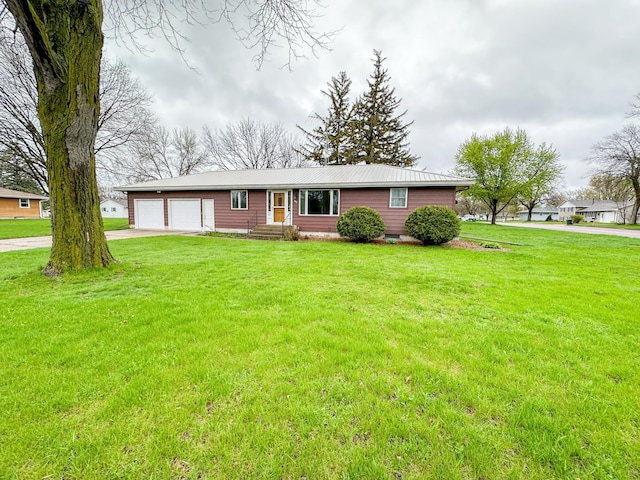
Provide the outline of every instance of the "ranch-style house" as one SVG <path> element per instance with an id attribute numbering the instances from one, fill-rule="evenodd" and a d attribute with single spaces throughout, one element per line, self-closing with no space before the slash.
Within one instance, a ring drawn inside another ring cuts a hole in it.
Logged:
<path id="1" fill-rule="evenodd" d="M 404 237 L 404 221 L 414 209 L 427 205 L 441 205 L 454 209 L 456 192 L 473 184 L 471 179 L 384 165 L 347 165 L 305 168 L 217 171 L 121 186 L 115 189 L 127 193 L 128 200 L 129 222 L 133 228 L 246 233 L 259 225 L 296 225 L 302 234 L 312 235 L 337 236 L 336 225 L 339 216 L 354 206 L 368 206 L 378 211 L 387 225 L 386 236 Z"/>

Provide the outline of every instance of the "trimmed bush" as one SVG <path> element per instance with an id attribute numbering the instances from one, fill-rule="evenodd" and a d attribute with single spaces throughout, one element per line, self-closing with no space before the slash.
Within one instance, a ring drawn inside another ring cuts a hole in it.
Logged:
<path id="1" fill-rule="evenodd" d="M 578 214 L 571 215 L 571 217 L 574 224 L 577 224 L 581 222 L 584 218 L 582 215 Z"/>
<path id="2" fill-rule="evenodd" d="M 405 229 L 408 234 L 417 239 L 426 245 L 438 245 L 450 241 L 460 233 L 460 221 L 452 209 L 442 206 L 425 206 L 414 210 L 407 218 L 405 222 Z"/>
<path id="3" fill-rule="evenodd" d="M 351 239 L 356 242 L 365 243 L 383 235 L 386 229 L 386 225 L 377 211 L 371 208 L 363 206 L 356 206 L 342 214 L 337 223 L 337 230 L 340 235 Z"/>

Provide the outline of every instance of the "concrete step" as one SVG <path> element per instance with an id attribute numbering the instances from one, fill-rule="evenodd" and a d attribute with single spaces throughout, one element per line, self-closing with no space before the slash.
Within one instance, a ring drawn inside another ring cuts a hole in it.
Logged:
<path id="1" fill-rule="evenodd" d="M 278 241 L 283 239 L 283 235 L 258 235 L 252 233 L 246 237 L 249 239 L 256 240 L 273 240 Z"/>
<path id="2" fill-rule="evenodd" d="M 279 240 L 283 238 L 283 225 L 256 225 L 248 236 L 247 238 L 251 239 L 272 240 Z M 285 230 L 288 226 L 284 226 Z"/>

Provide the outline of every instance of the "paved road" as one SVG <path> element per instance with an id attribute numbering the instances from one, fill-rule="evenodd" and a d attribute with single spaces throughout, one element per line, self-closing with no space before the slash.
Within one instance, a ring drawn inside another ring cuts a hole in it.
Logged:
<path id="1" fill-rule="evenodd" d="M 33 237 L 14 239 L 4 239 L 0 240 L 0 252 L 38 248 L 50 248 L 52 244 L 51 236 L 44 236 L 40 237 Z M 114 230 L 105 232 L 107 240 L 114 240 L 152 236 L 175 235 L 190 235 L 198 232 L 173 231 L 161 230 L 146 230 L 129 229 L 125 230 Z"/>
<path id="2" fill-rule="evenodd" d="M 576 225 L 556 224 L 534 223 L 525 223 L 511 222 L 503 223 L 497 222 L 496 225 L 515 227 L 534 228 L 567 232 L 607 235 L 617 236 L 640 239 L 640 229 L 636 230 L 613 228 L 591 227 Z"/>

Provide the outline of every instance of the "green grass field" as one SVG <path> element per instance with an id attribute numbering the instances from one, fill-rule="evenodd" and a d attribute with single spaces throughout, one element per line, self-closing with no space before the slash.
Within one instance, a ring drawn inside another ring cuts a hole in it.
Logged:
<path id="1" fill-rule="evenodd" d="M 50 219 L 24 219 L 6 220 L 0 220 L 0 239 L 33 237 L 51 235 L 51 223 Z M 105 230 L 117 230 L 129 228 L 128 219 L 122 218 L 105 218 L 103 221 Z"/>
<path id="2" fill-rule="evenodd" d="M 504 251 L 321 242 L 267 242 L 205 237 L 155 237 L 110 242 L 111 251 L 123 262 L 108 269 L 46 278 L 39 272 L 48 260 L 46 249 L 0 253 L 0 478 L 91 478 L 490 479 L 637 479 L 640 475 L 640 322 L 639 241 L 626 238 L 464 224 L 466 235 L 524 244 Z"/>
<path id="3" fill-rule="evenodd" d="M 607 228 L 622 229 L 626 229 L 633 230 L 640 229 L 640 224 L 622 224 L 608 223 L 590 222 L 586 222 L 582 221 L 575 225 L 581 226 L 592 227 Z M 536 223 L 552 225 L 566 225 L 566 222 L 557 222 L 555 221 L 551 222 L 537 221 L 532 222 Z M 517 220 L 513 222 L 523 223 L 527 223 Z"/>

